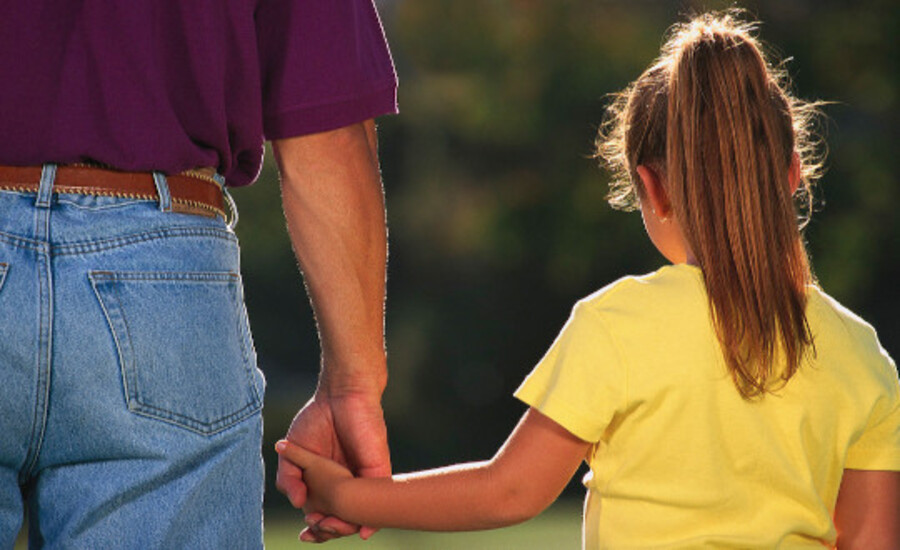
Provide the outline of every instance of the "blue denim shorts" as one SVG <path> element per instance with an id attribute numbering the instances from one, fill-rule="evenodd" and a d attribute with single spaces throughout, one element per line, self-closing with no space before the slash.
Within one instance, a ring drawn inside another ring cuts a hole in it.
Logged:
<path id="1" fill-rule="evenodd" d="M 243 299 L 237 238 L 225 220 L 167 211 L 167 200 L 145 201 L 100 196 L 52 193 L 53 170 L 45 168 L 39 193 L 0 191 L 0 548 L 11 548 L 27 513 L 31 548 L 262 548 L 263 473 L 261 454 L 263 378 L 258 369 Z M 160 192 L 165 197 L 165 179 L 161 178 Z"/>

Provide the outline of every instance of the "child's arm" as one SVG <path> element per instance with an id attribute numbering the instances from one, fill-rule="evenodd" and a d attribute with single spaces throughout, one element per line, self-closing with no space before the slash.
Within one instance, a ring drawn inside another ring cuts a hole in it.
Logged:
<path id="1" fill-rule="evenodd" d="M 500 527 L 524 521 L 537 515 L 553 502 L 574 474 L 591 445 L 576 437 L 555 422 L 534 409 L 529 409 L 503 446 L 491 460 L 454 466 L 379 479 L 354 478 L 343 466 L 284 441 L 275 446 L 280 455 L 303 468 L 303 479 L 309 491 L 307 511 L 321 512 L 359 525 L 439 531 L 474 530 Z"/>
<path id="2" fill-rule="evenodd" d="M 853 470 L 844 470 L 835 511 L 835 526 L 838 534 L 837 548 L 841 549 L 892 550 L 900 548 L 900 472 Z"/>

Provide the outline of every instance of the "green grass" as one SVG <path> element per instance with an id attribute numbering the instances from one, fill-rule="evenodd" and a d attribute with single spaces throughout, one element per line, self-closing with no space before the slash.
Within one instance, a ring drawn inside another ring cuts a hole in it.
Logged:
<path id="1" fill-rule="evenodd" d="M 575 550 L 580 548 L 581 534 L 581 504 L 573 500 L 565 500 L 555 504 L 537 518 L 519 525 L 497 530 L 466 533 L 426 533 L 386 529 L 379 532 L 367 542 L 356 537 L 340 539 L 326 543 L 325 550 L 489 550 Z M 271 512 L 266 514 L 265 527 L 265 544 L 267 550 L 306 549 L 314 547 L 300 542 L 297 537 L 303 525 L 301 513 Z M 26 543 L 21 536 L 14 550 L 26 550 Z"/>
<path id="2" fill-rule="evenodd" d="M 534 549 L 575 550 L 581 548 L 581 509 L 579 501 L 566 500 L 555 504 L 537 518 L 519 525 L 502 529 L 467 533 L 426 533 L 388 529 L 380 531 L 368 541 L 363 541 L 357 537 L 335 540 L 327 543 L 326 550 L 356 549 L 361 550 L 402 550 L 409 549 L 420 550 L 525 550 Z M 311 546 L 300 543 L 296 537 L 303 526 L 300 513 L 295 519 L 288 515 L 269 513 L 266 522 L 265 541 L 267 550 L 277 550 L 311 548 Z"/>

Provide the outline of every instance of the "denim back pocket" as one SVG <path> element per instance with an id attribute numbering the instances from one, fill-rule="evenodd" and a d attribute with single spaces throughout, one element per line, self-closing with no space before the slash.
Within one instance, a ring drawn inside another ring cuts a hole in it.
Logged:
<path id="1" fill-rule="evenodd" d="M 207 435 L 226 429 L 262 408 L 262 383 L 257 371 L 255 357 L 243 302 L 240 275 L 228 272 L 125 272 L 93 271 L 89 276 L 108 321 L 117 347 L 128 409 L 135 413 L 167 422 Z"/>

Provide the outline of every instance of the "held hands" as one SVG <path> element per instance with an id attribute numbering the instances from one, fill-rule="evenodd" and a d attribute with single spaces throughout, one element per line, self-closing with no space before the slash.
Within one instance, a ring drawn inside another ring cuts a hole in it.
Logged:
<path id="1" fill-rule="evenodd" d="M 337 462 L 310 452 L 285 440 L 277 442 L 275 448 L 279 455 L 279 460 L 286 460 L 302 470 L 303 480 L 306 487 L 306 498 L 304 510 L 329 515 L 338 515 L 337 495 L 341 487 L 354 478 L 350 470 Z"/>
<path id="2" fill-rule="evenodd" d="M 285 437 L 295 447 L 302 447 L 312 454 L 327 458 L 360 477 L 388 477 L 391 473 L 386 431 L 379 398 L 380 394 L 369 392 L 350 392 L 334 395 L 320 389 L 315 395 L 296 415 Z M 286 495 L 294 507 L 309 509 L 306 520 L 309 527 L 301 533 L 301 540 L 308 542 L 322 542 L 358 532 L 364 540 L 376 531 L 366 527 L 360 528 L 334 517 L 325 517 L 320 512 L 320 507 L 308 504 L 307 500 L 309 496 L 306 475 L 299 466 L 283 456 L 279 456 L 276 484 L 279 491 Z"/>

